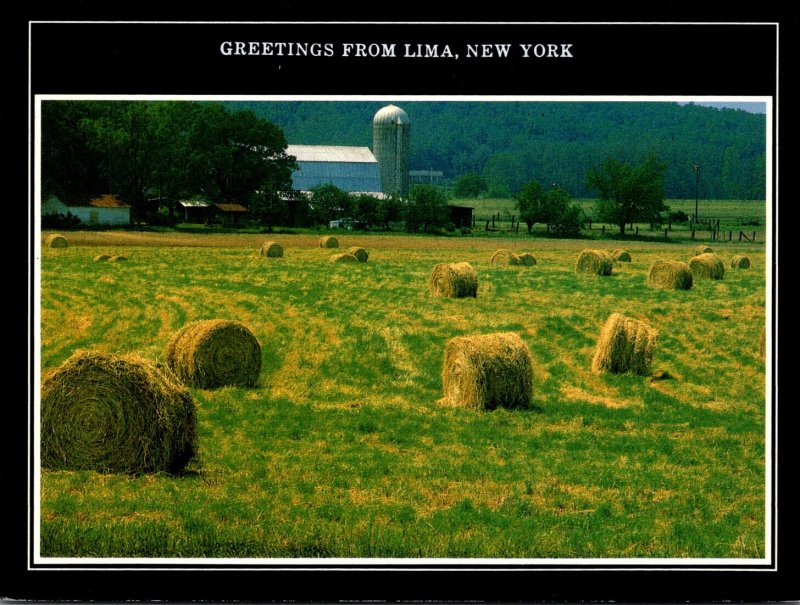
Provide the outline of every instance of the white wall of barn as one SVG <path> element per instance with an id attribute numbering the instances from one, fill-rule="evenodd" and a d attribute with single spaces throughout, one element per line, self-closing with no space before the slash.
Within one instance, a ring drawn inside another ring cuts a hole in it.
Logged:
<path id="1" fill-rule="evenodd" d="M 100 208 L 79 206 L 81 207 L 69 207 L 69 212 L 79 218 L 83 224 L 90 225 L 128 225 L 130 222 L 130 208 Z"/>

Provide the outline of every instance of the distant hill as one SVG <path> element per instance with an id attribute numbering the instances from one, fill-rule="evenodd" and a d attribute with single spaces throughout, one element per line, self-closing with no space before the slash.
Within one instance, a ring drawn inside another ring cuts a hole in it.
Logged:
<path id="1" fill-rule="evenodd" d="M 765 199 L 765 175 L 766 115 L 738 110 L 663 102 L 397 102 L 411 116 L 411 169 L 441 169 L 449 179 L 471 171 L 485 174 L 494 195 L 511 195 L 532 176 L 544 183 L 558 183 L 578 198 L 592 195 L 584 186 L 585 169 L 609 156 L 636 163 L 651 152 L 668 163 L 664 193 L 671 198 L 693 198 L 695 194 L 695 162 L 700 164 L 700 196 L 704 198 Z M 387 102 L 227 102 L 228 109 L 249 109 L 282 127 L 290 144 L 372 145 L 371 118 Z"/>

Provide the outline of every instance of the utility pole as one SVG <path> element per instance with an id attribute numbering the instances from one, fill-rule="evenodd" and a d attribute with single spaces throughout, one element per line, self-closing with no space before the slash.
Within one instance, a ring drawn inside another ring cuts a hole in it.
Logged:
<path id="1" fill-rule="evenodd" d="M 696 175 L 696 193 L 695 214 L 694 218 L 696 224 L 699 218 L 698 213 L 699 189 L 699 178 L 700 164 L 695 164 L 693 165 Z"/>

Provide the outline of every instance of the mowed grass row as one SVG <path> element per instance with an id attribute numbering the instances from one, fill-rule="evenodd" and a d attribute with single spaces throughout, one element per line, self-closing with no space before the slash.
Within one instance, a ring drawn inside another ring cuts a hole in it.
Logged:
<path id="1" fill-rule="evenodd" d="M 726 263 L 735 251 L 749 255 L 750 270 L 727 270 L 723 281 L 698 280 L 690 291 L 658 291 L 645 287 L 647 270 L 654 259 L 691 257 L 691 247 L 636 243 L 627 248 L 634 258 L 606 278 L 575 275 L 574 262 L 584 243 L 552 240 L 519 248 L 533 253 L 540 264 L 530 268 L 492 268 L 486 246 L 479 240 L 459 240 L 463 248 L 437 248 L 438 239 L 423 238 L 393 250 L 385 238 L 356 242 L 371 251 L 367 264 L 337 265 L 326 262 L 333 251 L 296 246 L 292 236 L 278 236 L 286 257 L 267 260 L 248 248 L 131 247 L 105 248 L 82 246 L 42 251 L 42 367 L 54 368 L 79 347 L 162 358 L 168 337 L 188 321 L 211 318 L 236 319 L 249 326 L 263 346 L 263 368 L 257 388 L 192 389 L 199 415 L 199 456 L 184 475 L 131 476 L 90 472 L 43 471 L 41 493 L 41 546 L 43 556 L 88 557 L 762 557 L 765 551 L 765 368 L 757 347 L 765 317 L 765 257 L 761 246 L 720 247 Z M 484 412 L 441 405 L 441 367 L 447 338 L 498 331 L 518 332 L 532 352 L 534 367 L 533 409 Z M 603 321 L 614 311 L 647 320 L 660 332 L 652 377 L 593 375 L 588 366 Z M 427 279 L 436 262 L 470 261 L 480 275 L 477 299 L 431 299 Z M 128 263 L 92 263 L 97 253 L 126 254 Z"/>

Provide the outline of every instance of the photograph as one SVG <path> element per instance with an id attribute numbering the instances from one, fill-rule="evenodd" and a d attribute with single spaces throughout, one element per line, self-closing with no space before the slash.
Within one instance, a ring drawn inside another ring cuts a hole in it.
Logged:
<path id="1" fill-rule="evenodd" d="M 314 601 L 636 602 L 762 600 L 791 597 L 797 530 L 786 494 L 797 453 L 790 447 L 795 411 L 779 407 L 778 307 L 780 134 L 790 133 L 778 59 L 791 31 L 781 19 L 663 21 L 403 20 L 92 20 L 85 14 L 73 20 L 29 19 L 27 29 L 27 132 L 27 405 L 10 411 L 20 462 L 9 482 L 24 495 L 1 515 L 16 564 L 5 569 L 1 594 L 24 599 Z"/>

